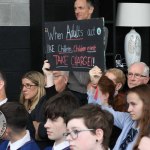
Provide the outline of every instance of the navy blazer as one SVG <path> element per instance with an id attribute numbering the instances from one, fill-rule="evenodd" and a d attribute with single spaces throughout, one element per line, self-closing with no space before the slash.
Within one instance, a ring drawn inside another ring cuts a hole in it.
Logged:
<path id="1" fill-rule="evenodd" d="M 44 149 L 45 150 L 54 150 L 51 148 L 54 148 L 50 146 Z M 70 150 L 69 146 L 63 149 L 59 149 L 62 150 Z"/>
<path id="2" fill-rule="evenodd" d="M 40 149 L 37 145 L 34 140 L 30 140 L 30 141 L 26 143 L 18 149 L 16 150 L 40 150 Z M 9 142 L 10 141 L 6 140 L 0 144 L 0 150 L 6 150 L 7 147 Z"/>

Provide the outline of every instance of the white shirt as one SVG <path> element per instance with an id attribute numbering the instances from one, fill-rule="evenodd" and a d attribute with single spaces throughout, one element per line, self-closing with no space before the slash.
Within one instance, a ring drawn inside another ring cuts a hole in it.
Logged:
<path id="1" fill-rule="evenodd" d="M 65 141 L 57 145 L 55 145 L 55 144 L 54 142 L 53 150 L 60 150 L 65 148 L 69 146 L 69 142 L 67 141 Z"/>
<path id="2" fill-rule="evenodd" d="M 22 138 L 21 139 L 16 141 L 17 142 L 12 143 L 10 142 L 9 141 L 8 146 L 10 146 L 10 150 L 16 150 L 23 146 L 24 144 L 31 140 L 29 131 L 27 129 L 26 131 L 26 135 Z"/>
<path id="3" fill-rule="evenodd" d="M 7 102 L 8 99 L 6 97 L 4 100 L 0 100 L 0 106 Z"/>

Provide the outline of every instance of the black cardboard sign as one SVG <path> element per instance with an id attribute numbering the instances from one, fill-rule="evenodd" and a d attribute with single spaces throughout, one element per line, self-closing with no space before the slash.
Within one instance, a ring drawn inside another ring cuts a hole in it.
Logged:
<path id="1" fill-rule="evenodd" d="M 105 64 L 104 49 L 103 38 L 104 30 L 103 32 L 104 25 L 104 21 L 103 17 L 98 19 L 94 19 L 77 21 L 77 20 L 72 21 L 58 22 L 46 22 L 45 25 L 45 49 L 46 57 L 51 65 L 51 70 L 58 70 L 87 71 L 96 65 L 100 67 L 102 69 L 104 69 Z"/>

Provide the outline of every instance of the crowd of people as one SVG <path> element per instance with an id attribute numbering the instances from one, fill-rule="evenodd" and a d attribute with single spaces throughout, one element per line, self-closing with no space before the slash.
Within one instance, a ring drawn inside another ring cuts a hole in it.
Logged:
<path id="1" fill-rule="evenodd" d="M 94 66 L 89 72 L 65 71 L 51 70 L 51 64 L 45 59 L 41 72 L 35 71 L 28 72 L 21 78 L 21 88 L 20 99 L 16 102 L 10 102 L 6 94 L 6 87 L 7 83 L 3 72 L 0 72 L 0 114 L 4 114 L 7 123 L 5 131 L 0 142 L 0 150 L 110 150 L 146 150 L 150 149 L 150 85 L 148 84 L 149 80 L 149 67 L 143 62 L 135 62 L 128 67 L 126 75 L 120 68 L 110 68 L 103 72 L 98 66 Z M 74 9 L 77 20 L 90 19 L 94 10 L 94 6 L 92 0 L 75 0 Z M 106 47 L 106 40 L 104 37 L 104 47 Z M 127 87 L 124 89 L 125 83 Z"/>

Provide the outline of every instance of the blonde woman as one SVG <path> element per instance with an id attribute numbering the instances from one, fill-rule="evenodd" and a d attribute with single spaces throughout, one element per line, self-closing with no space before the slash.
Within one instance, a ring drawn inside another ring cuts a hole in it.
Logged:
<path id="1" fill-rule="evenodd" d="M 45 82 L 44 75 L 41 73 L 37 71 L 29 71 L 31 72 L 27 72 L 22 78 L 22 88 L 20 98 L 20 102 L 25 105 L 25 107 L 29 113 L 31 113 L 39 101 L 45 94 Z"/>

